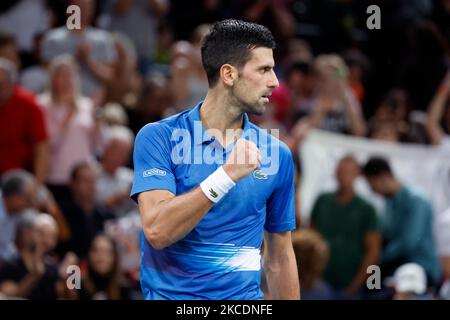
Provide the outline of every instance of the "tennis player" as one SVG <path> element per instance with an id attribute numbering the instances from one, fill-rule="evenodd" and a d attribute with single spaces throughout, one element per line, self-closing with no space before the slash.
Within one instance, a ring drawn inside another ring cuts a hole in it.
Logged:
<path id="1" fill-rule="evenodd" d="M 262 25 L 235 20 L 225 20 L 214 24 L 202 44 L 202 62 L 208 78 L 209 89 L 205 99 L 192 109 L 143 127 L 137 135 L 134 152 L 135 173 L 131 196 L 138 202 L 143 226 L 141 262 L 141 286 L 145 299 L 264 299 L 260 288 L 261 270 L 263 264 L 270 297 L 277 299 L 299 299 L 300 292 L 296 262 L 292 248 L 290 231 L 295 229 L 294 196 L 294 166 L 292 156 L 287 146 L 271 135 L 250 122 L 246 113 L 263 114 L 268 104 L 271 93 L 279 84 L 274 71 L 273 51 L 275 44 L 272 33 Z M 261 259 L 261 247 L 265 238 L 264 259 Z M 269 169 L 263 164 L 271 162 Z"/>

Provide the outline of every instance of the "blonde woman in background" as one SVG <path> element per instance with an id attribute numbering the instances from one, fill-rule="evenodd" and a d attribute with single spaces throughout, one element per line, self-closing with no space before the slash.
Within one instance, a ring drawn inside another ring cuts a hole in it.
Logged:
<path id="1" fill-rule="evenodd" d="M 78 68 L 74 59 L 69 55 L 61 55 L 52 60 L 49 66 L 49 89 L 37 98 L 45 109 L 45 117 L 50 139 L 50 161 L 51 165 L 48 170 L 47 183 L 57 199 L 61 200 L 66 192 L 71 170 L 76 163 L 93 160 L 95 152 L 100 140 L 100 132 L 95 122 L 93 101 L 89 98 L 81 95 Z"/>

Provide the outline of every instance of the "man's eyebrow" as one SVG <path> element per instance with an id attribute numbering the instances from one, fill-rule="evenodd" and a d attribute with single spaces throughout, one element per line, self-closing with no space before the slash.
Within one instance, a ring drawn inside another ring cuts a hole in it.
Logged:
<path id="1" fill-rule="evenodd" d="M 274 64 L 265 64 L 257 67 L 259 68 L 257 69 L 264 69 L 269 68 L 273 69 L 275 66 Z"/>

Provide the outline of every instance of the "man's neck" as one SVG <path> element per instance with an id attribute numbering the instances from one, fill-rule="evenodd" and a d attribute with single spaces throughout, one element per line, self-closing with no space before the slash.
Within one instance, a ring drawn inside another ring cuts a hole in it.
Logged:
<path id="1" fill-rule="evenodd" d="M 402 185 L 400 182 L 394 179 L 394 180 L 391 181 L 389 187 L 389 196 L 387 196 L 391 198 L 393 197 L 399 192 L 400 192 L 403 186 Z"/>
<path id="2" fill-rule="evenodd" d="M 241 109 L 230 103 L 230 99 L 225 94 L 215 90 L 210 90 L 207 95 L 200 109 L 200 118 L 204 127 L 207 129 L 213 129 L 217 130 L 221 133 L 221 137 L 217 137 L 223 145 L 227 145 L 233 141 L 226 141 L 225 142 L 226 130 L 229 129 L 235 130 L 243 128 L 243 113 Z M 232 137 L 233 140 L 236 137 Z"/>
<path id="3" fill-rule="evenodd" d="M 341 188 L 337 191 L 336 198 L 338 203 L 342 204 L 346 204 L 350 202 L 353 198 L 355 194 L 353 188 Z"/>

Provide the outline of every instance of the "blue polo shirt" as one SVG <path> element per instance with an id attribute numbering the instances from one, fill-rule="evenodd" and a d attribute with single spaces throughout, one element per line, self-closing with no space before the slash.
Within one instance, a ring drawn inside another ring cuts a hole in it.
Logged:
<path id="1" fill-rule="evenodd" d="M 260 289 L 261 265 L 261 255 L 260 250 L 265 230 L 269 232 L 285 232 L 295 229 L 294 182 L 294 166 L 291 152 L 286 145 L 265 131 L 251 123 L 244 113 L 243 137 L 255 143 L 262 153 L 262 167 L 242 179 L 217 203 L 211 208 L 191 232 L 179 241 L 161 250 L 155 250 L 141 233 L 141 286 L 145 299 L 262 299 L 263 295 Z M 141 129 L 136 138 L 134 153 L 134 164 L 135 174 L 130 197 L 136 200 L 139 193 L 150 190 L 165 189 L 176 195 L 180 195 L 193 189 L 224 163 L 233 147 L 233 143 L 224 149 L 202 125 L 200 121 L 201 101 L 195 108 L 145 126 Z"/>

